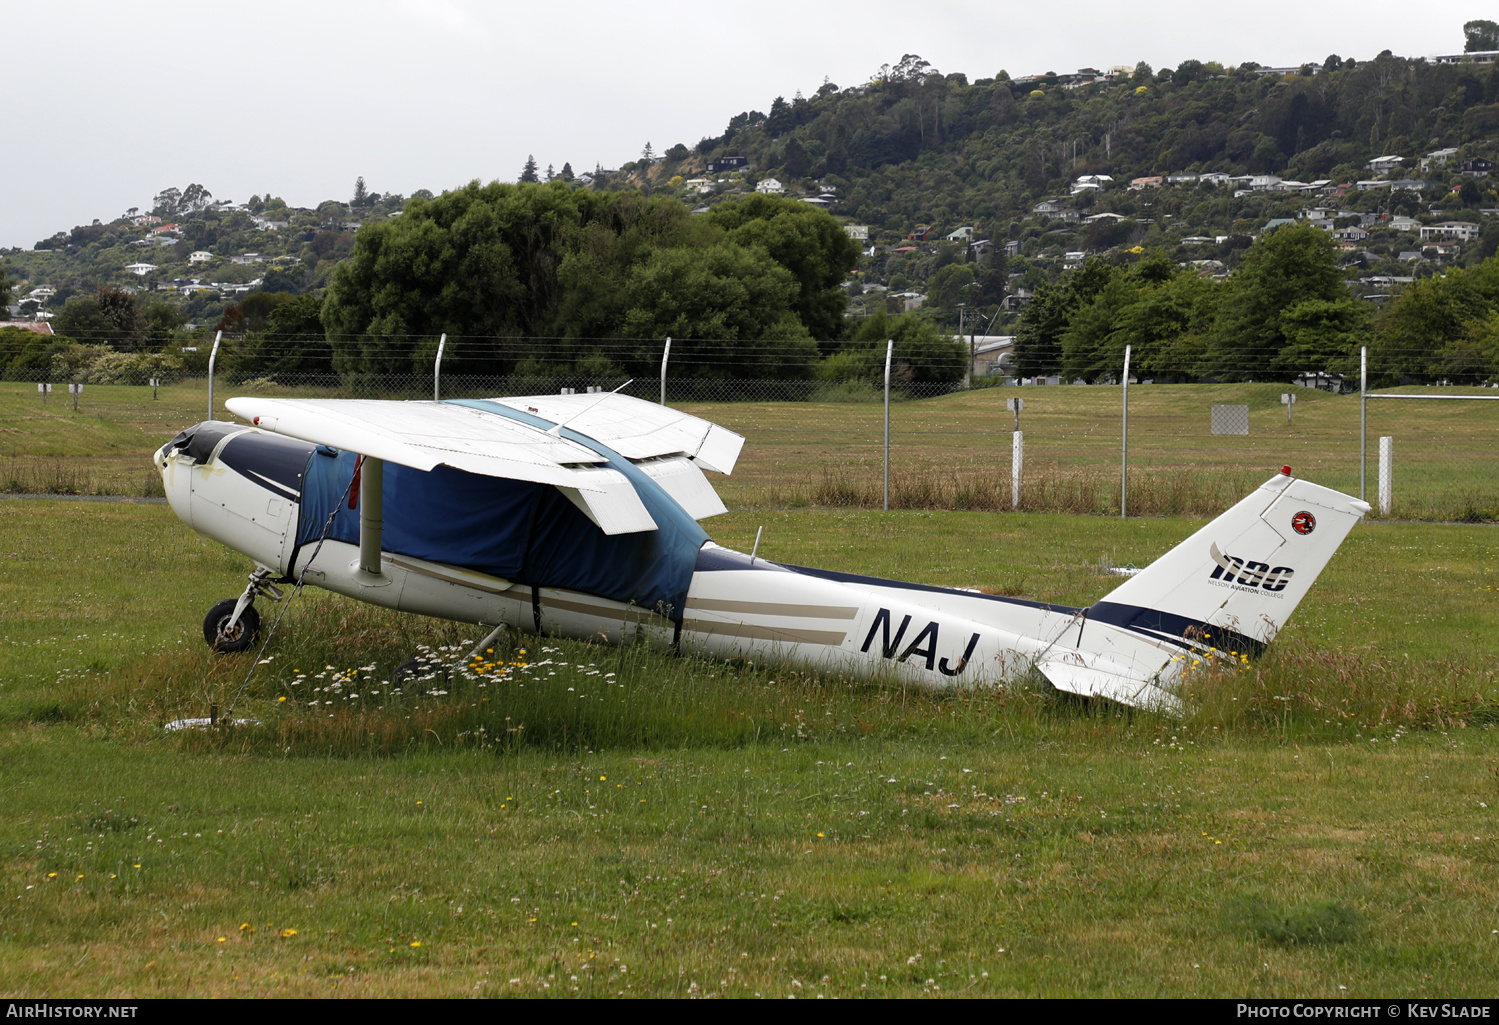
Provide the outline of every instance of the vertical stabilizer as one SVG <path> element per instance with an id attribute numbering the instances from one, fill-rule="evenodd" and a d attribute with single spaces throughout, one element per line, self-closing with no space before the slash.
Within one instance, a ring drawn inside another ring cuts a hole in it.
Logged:
<path id="1" fill-rule="evenodd" d="M 1364 501 L 1283 473 L 1272 479 L 1087 610 L 1088 625 L 1105 624 L 1142 636 L 1199 650 L 1257 654 L 1276 636 L 1346 536 L 1371 507 Z"/>

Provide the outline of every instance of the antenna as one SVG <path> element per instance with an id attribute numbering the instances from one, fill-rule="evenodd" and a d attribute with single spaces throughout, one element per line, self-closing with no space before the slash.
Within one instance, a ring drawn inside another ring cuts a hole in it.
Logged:
<path id="1" fill-rule="evenodd" d="M 546 432 L 555 437 L 560 436 L 560 431 L 565 425 L 574 421 L 610 396 L 619 392 L 633 382 L 633 379 L 629 379 L 611 392 L 603 394 L 596 400 L 563 421 L 559 422 Z"/>

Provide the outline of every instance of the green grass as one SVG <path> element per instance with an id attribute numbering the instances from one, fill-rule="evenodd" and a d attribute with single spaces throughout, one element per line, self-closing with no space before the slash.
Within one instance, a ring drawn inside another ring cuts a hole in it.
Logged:
<path id="1" fill-rule="evenodd" d="M 1005 399 L 1022 395 L 1026 449 L 1022 512 L 1118 513 L 1121 393 L 1117 387 L 1042 387 L 1021 389 L 989 388 L 927 400 L 896 402 L 892 409 L 891 498 L 892 508 L 1011 511 L 1011 416 Z M 1135 515 L 1212 515 L 1287 463 L 1298 475 L 1357 495 L 1359 487 L 1359 399 L 1281 385 L 1140 385 L 1131 388 L 1129 511 Z M 64 394 L 43 406 L 33 384 L 0 382 L 0 491 L 153 496 L 162 492 L 147 462 L 151 450 L 206 414 L 206 381 L 192 380 L 161 389 L 155 401 L 146 387 L 88 386 L 76 414 Z M 883 409 L 879 402 L 822 401 L 704 404 L 683 407 L 745 435 L 748 441 L 734 476 L 714 480 L 730 508 L 771 509 L 817 505 L 878 509 L 883 503 Z M 1378 437 L 1395 438 L 1396 466 L 1392 518 L 1474 522 L 1499 520 L 1499 403 L 1370 401 L 1366 496 L 1376 500 Z M 1250 436 L 1212 436 L 1208 410 L 1215 404 L 1249 405 Z M 216 415 L 228 418 L 222 402 L 243 390 L 221 382 L 215 392 Z M 1279 397 L 1288 390 L 1298 395 L 1293 424 L 1288 424 Z M 1471 389 L 1404 389 L 1400 392 L 1468 393 Z M 283 394 L 331 394 L 303 389 L 272 389 Z"/>
<path id="2" fill-rule="evenodd" d="M 0 988 L 35 995 L 891 995 L 1428 996 L 1490 993 L 1496 984 L 1499 761 L 1492 527 L 1377 523 L 1357 528 L 1264 661 L 1246 674 L 1202 678 L 1182 721 L 1057 698 L 1038 685 L 949 697 L 832 677 L 558 641 L 502 640 L 485 668 L 412 692 L 382 686 L 390 669 L 417 649 L 477 639 L 474 629 L 402 616 L 311 591 L 296 600 L 236 711 L 265 725 L 217 733 L 164 734 L 162 722 L 227 707 L 255 657 L 210 657 L 198 631 L 203 610 L 240 587 L 249 563 L 185 528 L 163 506 L 0 500 L 0 901 Z M 1198 526 L 1191 520 L 808 509 L 736 512 L 707 522 L 720 542 L 746 549 L 762 523 L 765 557 L 1075 603 L 1093 601 L 1117 583 L 1097 562 L 1146 563 Z"/>

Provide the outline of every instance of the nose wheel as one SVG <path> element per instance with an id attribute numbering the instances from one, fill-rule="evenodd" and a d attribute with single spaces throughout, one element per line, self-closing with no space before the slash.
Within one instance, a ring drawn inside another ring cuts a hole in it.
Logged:
<path id="1" fill-rule="evenodd" d="M 260 631 L 260 618 L 257 610 L 251 605 L 241 610 L 237 621 L 232 618 L 240 599 L 231 598 L 216 603 L 209 611 L 203 623 L 203 636 L 209 647 L 220 653 L 234 653 L 246 650 L 252 646 Z"/>
<path id="2" fill-rule="evenodd" d="M 215 604 L 204 619 L 203 632 L 205 641 L 211 649 L 223 653 L 243 652 L 253 645 L 260 632 L 260 616 L 253 604 L 257 595 L 263 595 L 274 601 L 282 601 L 282 592 L 268 581 L 273 571 L 259 567 L 250 575 L 248 586 L 238 598 L 226 599 Z"/>

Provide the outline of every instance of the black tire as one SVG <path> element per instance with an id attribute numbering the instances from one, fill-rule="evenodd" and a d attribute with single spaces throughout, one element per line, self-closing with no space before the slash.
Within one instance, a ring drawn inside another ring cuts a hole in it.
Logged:
<path id="1" fill-rule="evenodd" d="M 225 629 L 237 603 L 237 597 L 218 602 L 212 607 L 205 618 L 203 626 L 204 639 L 210 648 L 221 653 L 232 653 L 245 651 L 253 645 L 260 631 L 260 617 L 254 606 L 246 607 L 231 632 Z"/>
<path id="2" fill-rule="evenodd" d="M 390 680 L 392 687 L 406 693 L 419 693 L 423 685 L 431 682 L 435 673 L 441 673 L 443 667 L 440 661 L 430 656 L 416 656 L 398 665 L 391 673 Z"/>

